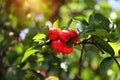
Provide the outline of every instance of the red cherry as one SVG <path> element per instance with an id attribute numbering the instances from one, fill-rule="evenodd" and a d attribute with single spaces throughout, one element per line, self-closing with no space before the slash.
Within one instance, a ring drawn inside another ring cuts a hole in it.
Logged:
<path id="1" fill-rule="evenodd" d="M 50 28 L 48 32 L 48 38 L 51 40 L 55 40 L 59 38 L 59 33 L 58 29 L 54 28 Z"/>
<path id="2" fill-rule="evenodd" d="M 66 47 L 66 44 L 64 44 L 62 51 L 63 54 L 69 54 L 73 51 L 74 47 L 74 45 L 71 47 L 70 48 Z"/>
<path id="3" fill-rule="evenodd" d="M 51 47 L 54 49 L 56 53 L 60 53 L 62 50 L 63 46 L 63 42 L 62 42 L 59 40 L 55 40 L 51 42 Z"/>
<path id="4" fill-rule="evenodd" d="M 71 36 L 70 32 L 66 30 L 62 30 L 59 34 L 60 40 L 63 42 L 68 42 L 68 41 L 71 37 Z"/>
<path id="5" fill-rule="evenodd" d="M 78 36 L 77 33 L 73 30 L 68 30 L 70 33 L 71 35 L 71 39 L 72 37 L 75 44 L 78 40 Z"/>

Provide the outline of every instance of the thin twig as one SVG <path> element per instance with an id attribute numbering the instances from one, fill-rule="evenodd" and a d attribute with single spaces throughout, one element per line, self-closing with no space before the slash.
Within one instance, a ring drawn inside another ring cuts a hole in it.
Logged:
<path id="1" fill-rule="evenodd" d="M 84 45 L 83 43 L 81 53 L 79 61 L 79 70 L 78 74 L 80 77 L 81 73 L 82 63 L 82 59 L 84 47 Z"/>
<path id="2" fill-rule="evenodd" d="M 82 41 L 84 42 L 79 42 L 74 45 L 86 44 L 94 44 L 93 42 L 89 42 L 85 41 L 87 42 Z"/>
<path id="3" fill-rule="evenodd" d="M 99 49 L 102 54 L 104 54 L 104 52 L 100 47 L 95 44 L 93 45 L 95 46 Z"/>
<path id="4" fill-rule="evenodd" d="M 114 61 L 115 61 L 119 68 L 120 70 L 120 65 L 114 56 L 113 57 Z"/>

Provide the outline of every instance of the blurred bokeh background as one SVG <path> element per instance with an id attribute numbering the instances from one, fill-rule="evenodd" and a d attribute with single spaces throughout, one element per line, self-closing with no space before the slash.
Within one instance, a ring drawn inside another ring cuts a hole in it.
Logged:
<path id="1" fill-rule="evenodd" d="M 34 45 L 32 38 L 38 33 L 43 33 L 47 34 L 47 25 L 50 25 L 55 22 L 54 26 L 57 27 L 59 26 L 62 29 L 64 29 L 70 19 L 75 16 L 80 16 L 87 20 L 88 21 L 89 16 L 94 12 L 98 12 L 104 15 L 105 17 L 110 18 L 111 21 L 114 22 L 118 29 L 118 32 L 114 34 L 119 36 L 116 37 L 120 38 L 120 0 L 0 0 L 0 77 L 1 75 L 0 80 L 42 80 L 42 77 L 46 75 L 47 72 L 47 76 L 56 76 L 60 78 L 60 80 L 70 80 L 74 79 L 78 71 L 78 63 L 80 52 L 80 48 L 76 46 L 76 47 L 73 52 L 75 54 L 71 54 L 67 56 L 64 56 L 62 59 L 61 67 L 58 67 L 55 62 L 54 65 L 49 64 L 53 58 L 53 57 L 48 56 L 50 57 L 45 58 L 40 55 L 41 54 L 33 55 L 26 62 L 22 63 L 21 64 L 21 59 L 23 56 L 25 52 L 30 46 Z M 85 49 L 86 49 L 84 56 L 82 72 L 81 76 L 82 80 L 120 80 L 120 73 L 119 69 L 115 63 L 113 63 L 111 67 L 101 75 L 98 71 L 98 68 L 99 64 L 103 58 L 108 55 L 103 55 L 99 54 L 99 50 L 94 47 L 95 46 L 87 45 Z M 117 55 L 117 53 L 120 48 L 120 39 L 118 39 L 117 43 L 110 43 L 114 49 L 116 53 Z M 75 24 L 73 23 L 70 28 L 75 28 Z M 57 24 L 58 26 L 55 25 Z"/>

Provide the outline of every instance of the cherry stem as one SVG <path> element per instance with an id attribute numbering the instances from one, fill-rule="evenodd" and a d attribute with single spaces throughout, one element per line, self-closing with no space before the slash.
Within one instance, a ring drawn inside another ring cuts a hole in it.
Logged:
<path id="1" fill-rule="evenodd" d="M 82 59 L 84 48 L 84 43 L 82 46 L 81 53 L 79 61 L 79 69 L 78 72 L 79 70 L 78 75 L 79 77 L 81 74 L 82 63 Z"/>

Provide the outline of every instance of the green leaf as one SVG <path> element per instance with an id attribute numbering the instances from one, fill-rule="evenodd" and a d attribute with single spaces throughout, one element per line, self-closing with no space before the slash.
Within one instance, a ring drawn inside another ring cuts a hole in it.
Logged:
<path id="1" fill-rule="evenodd" d="M 109 29 L 110 22 L 107 18 L 102 15 L 98 13 L 96 13 L 95 16 L 96 19 L 99 24 L 101 24 L 101 27 L 105 29 L 106 31 L 110 32 L 110 27 Z"/>
<path id="2" fill-rule="evenodd" d="M 109 34 L 106 30 L 102 29 L 97 29 L 89 34 L 93 35 L 97 35 L 104 38 L 107 38 Z M 101 35 L 101 33 L 102 33 L 102 34 Z"/>
<path id="3" fill-rule="evenodd" d="M 81 22 L 83 25 L 88 26 L 89 24 L 88 23 L 84 18 L 80 17 L 74 17 L 73 19 Z"/>
<path id="4" fill-rule="evenodd" d="M 95 4 L 97 4 L 97 1 L 95 0 L 90 0 L 92 1 L 86 0 L 84 0 L 85 4 L 89 7 L 91 8 L 94 7 Z"/>
<path id="5" fill-rule="evenodd" d="M 40 33 L 38 34 L 33 37 L 33 40 L 36 42 L 43 42 L 45 40 L 46 36 L 45 34 Z"/>
<path id="6" fill-rule="evenodd" d="M 104 58 L 100 64 L 99 71 L 101 72 L 105 72 L 109 67 L 110 69 L 110 67 L 114 60 L 112 57 L 106 57 L 108 58 Z"/>
<path id="7" fill-rule="evenodd" d="M 73 20 L 73 18 L 71 18 L 68 22 L 65 28 L 67 30 L 70 26 Z"/>
<path id="8" fill-rule="evenodd" d="M 16 17 L 14 15 L 10 14 L 9 17 L 10 20 L 12 24 L 12 27 L 15 28 L 17 27 L 18 21 Z"/>
<path id="9" fill-rule="evenodd" d="M 57 19 L 53 24 L 54 29 L 55 28 L 59 28 L 59 20 Z"/>
<path id="10" fill-rule="evenodd" d="M 60 64 L 60 59 L 59 58 L 54 55 L 56 54 L 51 54 L 46 56 L 46 60 L 50 63 L 55 63 Z"/>
<path id="11" fill-rule="evenodd" d="M 118 53 L 120 57 L 120 49 L 118 52 Z"/>
<path id="12" fill-rule="evenodd" d="M 81 17 L 77 16 L 79 17 L 75 17 L 72 19 L 78 22 L 76 25 L 76 28 L 78 32 L 79 36 L 84 36 L 88 34 L 85 34 L 89 31 L 88 28 L 89 23 L 82 17 Z"/>
<path id="13" fill-rule="evenodd" d="M 37 52 L 39 51 L 36 49 L 33 48 L 35 47 L 32 47 L 28 49 L 27 50 L 24 55 L 22 59 L 22 62 L 24 62 L 28 57 Z"/>
<path id="14" fill-rule="evenodd" d="M 120 19 L 117 23 L 118 24 L 116 30 L 117 34 L 116 37 L 118 34 L 119 41 L 120 39 L 120 35 L 119 37 L 120 33 L 120 28 L 119 23 Z"/>
<path id="15" fill-rule="evenodd" d="M 19 56 L 15 51 L 9 51 L 7 54 L 7 58 L 10 65 L 12 65 L 15 61 L 16 63 L 16 61 Z"/>
<path id="16" fill-rule="evenodd" d="M 105 41 L 101 38 L 97 36 L 93 35 L 95 36 L 93 36 L 94 42 L 98 47 L 102 49 L 108 53 L 112 56 L 114 56 L 114 51 L 112 47 Z"/>
<path id="17" fill-rule="evenodd" d="M 44 61 L 44 56 L 41 54 L 36 54 L 37 56 L 37 62 L 41 62 Z"/>
<path id="18" fill-rule="evenodd" d="M 89 18 L 89 23 L 92 28 L 100 28 L 104 29 L 108 32 L 112 31 L 111 30 L 110 25 L 111 23 L 108 18 L 107 18 L 101 14 L 99 13 L 96 13 L 92 14 Z"/>

